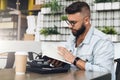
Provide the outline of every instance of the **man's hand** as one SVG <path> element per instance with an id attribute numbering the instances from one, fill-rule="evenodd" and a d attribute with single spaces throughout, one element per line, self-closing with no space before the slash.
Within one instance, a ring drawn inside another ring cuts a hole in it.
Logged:
<path id="1" fill-rule="evenodd" d="M 58 67 L 62 66 L 63 63 L 57 60 L 53 59 L 49 59 L 48 62 L 49 63 L 54 67 Z"/>
<path id="2" fill-rule="evenodd" d="M 62 56 L 63 56 L 65 60 L 71 63 L 73 63 L 75 58 L 75 56 L 69 51 L 65 48 L 63 47 L 58 47 L 58 53 Z"/>
<path id="3" fill-rule="evenodd" d="M 63 47 L 58 47 L 58 53 L 65 58 L 65 60 L 73 64 L 74 61 L 76 57 L 69 51 L 65 48 Z M 85 61 L 81 60 L 78 60 L 76 64 L 76 66 L 82 70 L 85 70 Z"/>

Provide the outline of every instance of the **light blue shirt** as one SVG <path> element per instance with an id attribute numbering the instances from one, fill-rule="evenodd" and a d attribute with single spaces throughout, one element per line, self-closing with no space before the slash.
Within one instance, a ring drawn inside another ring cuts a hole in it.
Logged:
<path id="1" fill-rule="evenodd" d="M 68 40 L 65 45 L 67 49 L 73 53 L 73 55 L 74 55 L 80 58 L 85 61 L 86 61 L 85 68 L 85 70 L 89 71 L 93 71 L 108 72 L 112 72 L 113 67 L 114 63 L 114 48 L 113 44 L 109 39 L 106 34 L 105 34 L 102 32 L 98 30 L 93 27 L 91 27 L 88 32 L 85 38 L 81 44 L 76 48 L 75 47 L 75 37 L 71 34 L 70 38 Z"/>

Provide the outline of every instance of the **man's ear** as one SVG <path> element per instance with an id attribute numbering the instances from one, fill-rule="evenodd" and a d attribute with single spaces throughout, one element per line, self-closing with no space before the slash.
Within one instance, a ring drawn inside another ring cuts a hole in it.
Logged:
<path id="1" fill-rule="evenodd" d="M 84 19 L 84 23 L 87 25 L 88 24 L 90 20 L 89 21 L 89 17 L 85 17 Z"/>

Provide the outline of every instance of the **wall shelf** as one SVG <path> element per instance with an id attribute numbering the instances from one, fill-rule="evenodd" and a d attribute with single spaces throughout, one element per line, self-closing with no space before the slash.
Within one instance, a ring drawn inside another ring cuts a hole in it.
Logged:
<path id="1" fill-rule="evenodd" d="M 7 10 L 5 11 L 0 11 L 0 40 L 17 40 L 18 38 L 18 15 L 19 14 L 15 13 L 15 11 Z M 23 25 L 20 26 L 21 31 L 20 29 L 20 34 L 19 35 L 21 40 L 24 33 L 25 30 L 23 30 L 27 28 L 24 28 L 28 26 L 24 23 L 26 22 L 25 17 L 24 18 L 21 14 L 20 20 L 21 18 L 21 23 L 19 23 Z M 14 12 L 14 13 L 11 14 L 10 12 Z"/>

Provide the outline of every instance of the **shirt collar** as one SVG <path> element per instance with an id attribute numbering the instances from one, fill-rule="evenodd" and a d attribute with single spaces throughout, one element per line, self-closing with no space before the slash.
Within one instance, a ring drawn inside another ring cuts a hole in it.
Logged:
<path id="1" fill-rule="evenodd" d="M 86 35 L 86 36 L 82 43 L 87 44 L 89 43 L 92 37 L 94 31 L 94 27 L 90 27 L 90 28 L 87 34 Z"/>
<path id="2" fill-rule="evenodd" d="M 85 38 L 81 44 L 84 44 L 82 43 L 87 44 L 90 42 L 92 35 L 94 31 L 94 27 L 90 27 L 90 28 L 88 32 L 89 33 L 87 33 Z M 71 40 L 71 44 L 73 41 L 75 44 L 76 37 L 75 39 L 75 35 L 74 37 L 72 33 L 71 37 L 72 36 Z"/>

